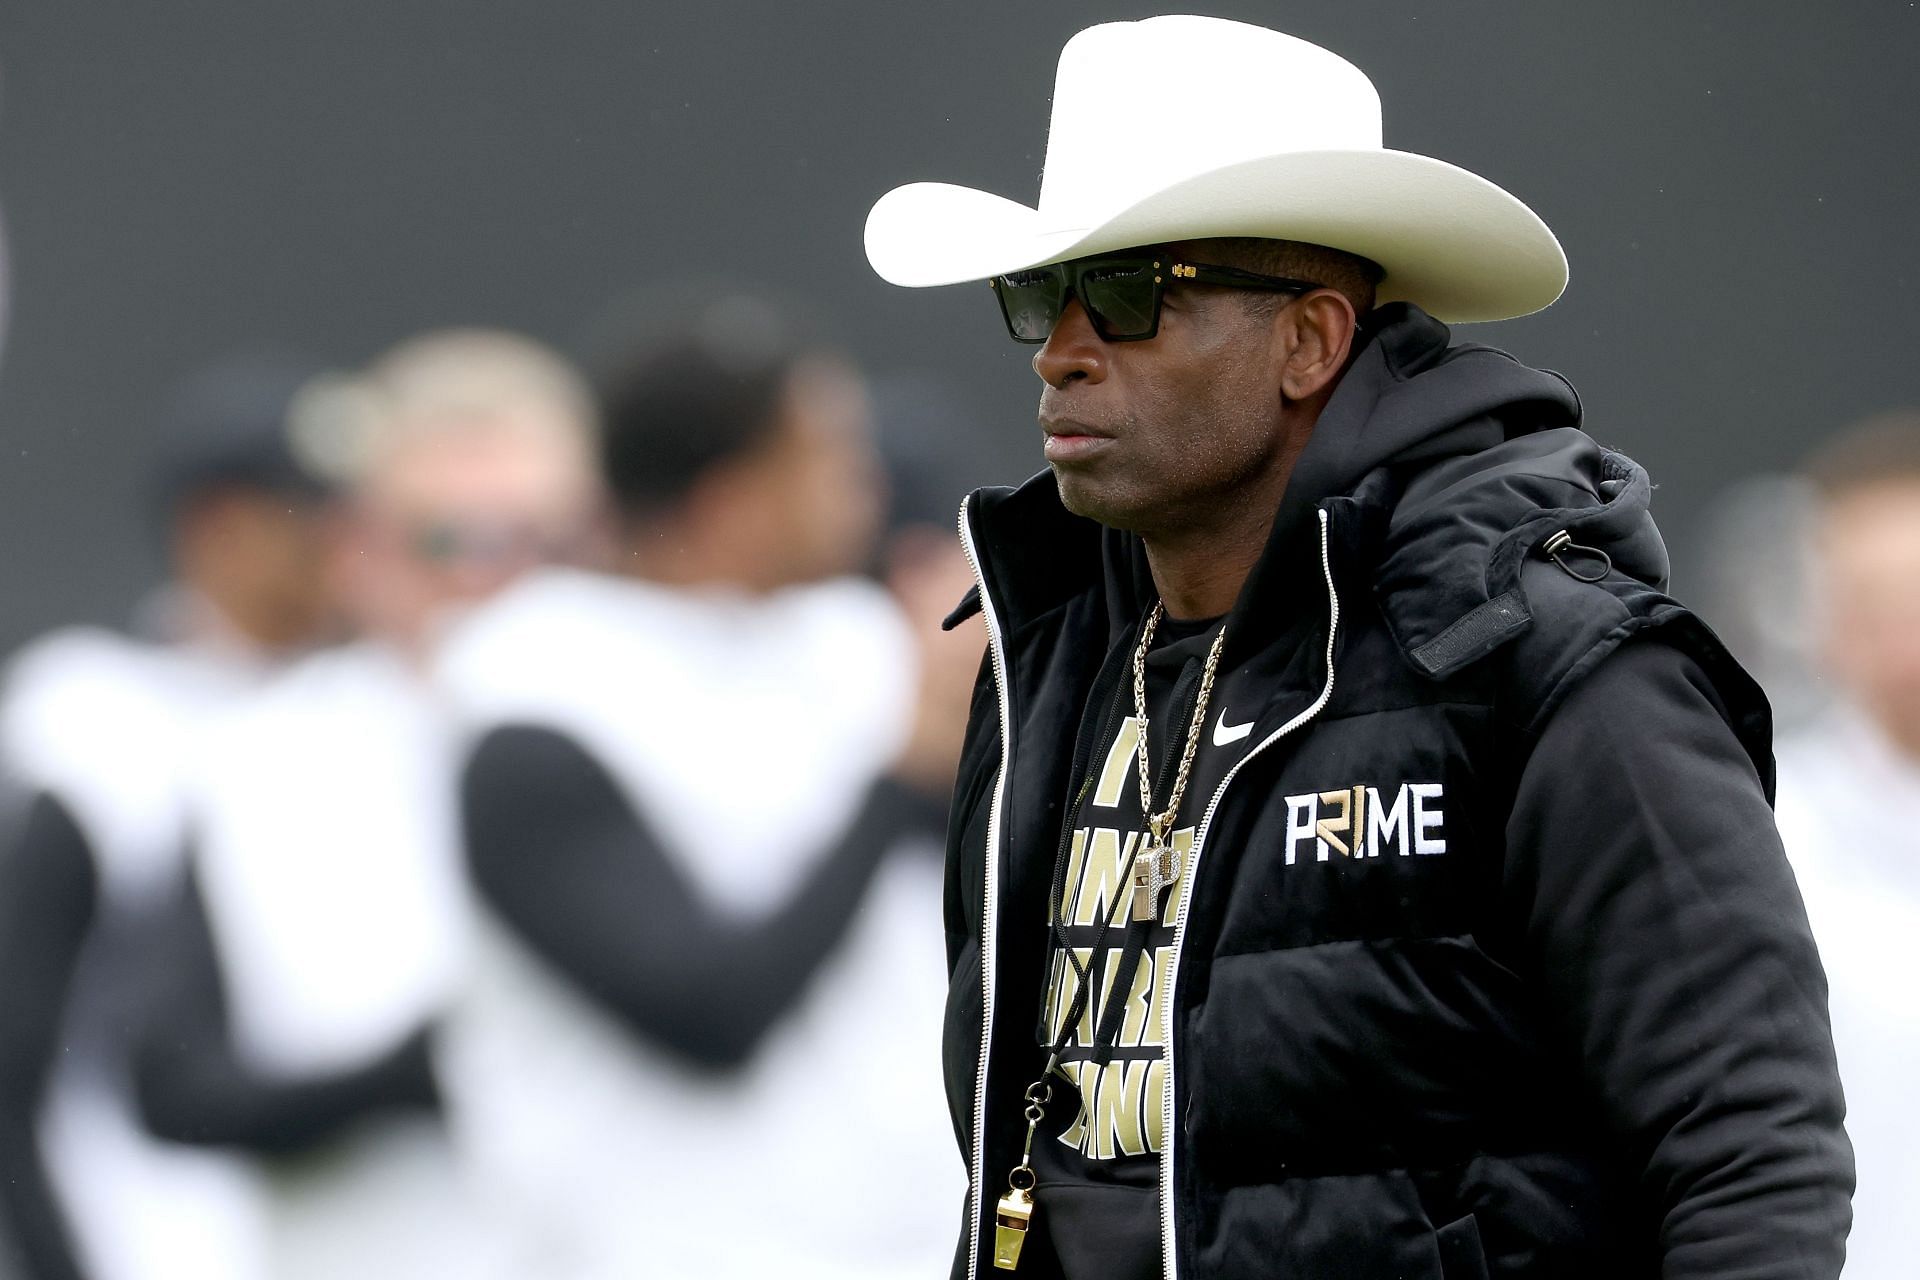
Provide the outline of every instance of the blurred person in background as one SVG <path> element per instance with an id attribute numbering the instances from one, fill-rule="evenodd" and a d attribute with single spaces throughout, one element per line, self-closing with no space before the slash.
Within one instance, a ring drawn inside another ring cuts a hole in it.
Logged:
<path id="1" fill-rule="evenodd" d="M 76 626 L 31 643 L 10 665 L 0 709 L 0 743 L 25 816 L 11 823 L 0 869 L 0 1005 L 9 1012 L 0 1047 L 0 1212 L 36 1280 L 85 1275 L 98 1280 L 149 1280 L 170 1276 L 251 1280 L 261 1274 L 256 1204 L 245 1172 L 223 1157 L 164 1148 L 142 1133 L 130 1099 L 124 1033 L 152 967 L 144 927 L 176 872 L 183 835 L 183 764 L 202 723 L 331 630 L 320 568 L 325 488 L 290 446 L 285 408 L 312 368 L 277 356 L 223 360 L 181 388 L 162 418 L 159 523 L 172 578 L 142 607 L 143 635 Z"/>
<path id="2" fill-rule="evenodd" d="M 1826 716 L 1779 746 L 1778 817 L 1825 963 L 1836 1044 L 1859 1174 L 1846 1274 L 1858 1280 L 1913 1276 L 1920 1253 L 1920 1108 L 1914 1087 L 1920 1068 L 1920 990 L 1911 979 L 1913 939 L 1920 936 L 1920 412 L 1872 419 L 1833 439 L 1805 467 L 1815 492 L 1812 587 L 1814 628 L 1834 702 Z"/>
<path id="3" fill-rule="evenodd" d="M 191 872 L 169 932 L 166 991 L 154 1002 L 137 1056 L 138 1090 L 149 1124 L 167 1138 L 255 1151 L 269 1189 L 270 1274 L 274 1278 L 458 1275 L 485 1256 L 483 1217 L 464 1200 L 439 1117 L 428 1030 L 460 974 L 464 907 L 453 834 L 451 739 L 426 674 L 444 622 L 538 564 L 588 555 L 598 509 L 590 396 L 568 363 L 528 339 L 492 331 L 445 331 L 410 340 L 376 362 L 364 376 L 311 393 L 295 415 L 299 439 L 336 472 L 344 490 L 328 562 L 330 584 L 355 640 L 297 664 L 208 727 L 190 784 Z"/>
<path id="4" fill-rule="evenodd" d="M 1765 473 L 1731 480 L 1697 515 L 1694 558 L 1699 579 L 1700 612 L 1731 651 L 1764 688 L 1772 708 L 1777 740 L 1801 728 L 1826 708 L 1829 699 L 1824 677 L 1815 670 L 1808 593 L 1812 581 L 1810 532 L 1816 509 L 1811 484 L 1799 475 Z"/>
<path id="5" fill-rule="evenodd" d="M 920 657 L 921 684 L 915 712 L 916 733 L 941 736 L 937 750 L 929 743 L 927 758 L 957 763 L 985 643 L 984 625 L 971 617 L 950 625 L 948 616 L 975 585 L 972 572 L 955 531 L 960 504 L 965 494 L 993 469 L 988 440 L 961 393 L 939 379 L 916 374 L 892 374 L 876 379 L 872 388 L 876 437 L 887 483 L 886 526 L 878 551 L 877 574 L 905 615 Z M 945 777 L 942 791 L 951 791 L 952 777 Z"/>
<path id="6" fill-rule="evenodd" d="M 475 737 L 461 789 L 471 879 L 485 908 L 474 978 L 445 1035 L 449 1106 L 490 1198 L 517 1238 L 502 1274 L 548 1280 L 625 1277 L 894 1276 L 935 1273 L 947 1260 L 945 1195 L 960 1179 L 940 1144 L 949 1127 L 921 1069 L 938 1036 L 938 913 L 932 848 L 939 840 L 959 742 L 948 692 L 978 667 L 981 640 L 911 632 L 885 591 L 850 575 L 871 558 L 882 494 L 861 377 L 763 302 L 719 295 L 666 311 L 677 321 L 622 351 L 602 381 L 603 468 L 622 522 L 614 575 L 545 572 L 480 611 L 447 649 L 443 687 L 468 710 Z M 928 599 L 949 594 L 951 568 L 901 539 L 889 573 L 924 624 Z"/>

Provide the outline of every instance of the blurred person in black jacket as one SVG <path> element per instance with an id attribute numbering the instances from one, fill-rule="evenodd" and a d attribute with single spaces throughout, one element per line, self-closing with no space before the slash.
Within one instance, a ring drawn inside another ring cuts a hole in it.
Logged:
<path id="1" fill-rule="evenodd" d="M 157 523 L 173 576 L 144 604 L 134 635 L 85 626 L 61 629 L 31 644 L 9 665 L 0 719 L 5 766 L 22 799 L 0 859 L 0 984 L 10 1016 L 0 1088 L 0 1209 L 36 1280 L 85 1274 L 103 1280 L 188 1276 L 254 1280 L 260 1275 L 257 1205 L 246 1173 L 218 1155 L 170 1149 L 144 1136 L 128 1098 L 125 1029 L 155 963 L 147 930 L 176 870 L 183 837 L 183 766 L 203 721 L 333 630 L 320 570 L 327 488 L 291 442 L 287 410 L 314 367 L 282 356 L 248 355 L 217 363 L 179 388 L 162 418 Z"/>
<path id="2" fill-rule="evenodd" d="M 882 499 L 862 378 L 765 302 L 714 289 L 613 354 L 602 377 L 603 467 L 622 519 L 615 574 L 538 574 L 479 612 L 447 648 L 441 684 L 467 712 L 474 739 L 461 784 L 467 858 L 483 912 L 472 984 L 445 1032 L 451 1111 L 493 1203 L 517 1235 L 506 1274 L 552 1280 L 604 1277 L 891 1276 L 922 1273 L 944 1261 L 943 1200 L 957 1185 L 938 1099 L 914 1065 L 939 1039 L 934 846 L 943 822 L 960 721 L 949 692 L 978 666 L 978 639 L 911 629 L 897 602 L 852 572 L 870 561 Z M 822 1197 L 857 1186 L 865 1200 L 857 1231 L 821 1230 Z M 937 562 L 932 591 L 910 592 L 933 563 L 902 549 L 889 578 L 922 601 L 950 589 Z"/>
<path id="3" fill-rule="evenodd" d="M 169 927 L 164 988 L 153 1001 L 136 1057 L 138 1093 L 149 1124 L 172 1140 L 253 1151 L 265 1180 L 271 1274 L 286 1277 L 437 1276 L 479 1265 L 487 1258 L 485 1216 L 464 1197 L 439 1119 L 428 1028 L 456 987 L 463 966 L 464 902 L 453 839 L 451 739 L 441 706 L 426 677 L 446 622 L 540 564 L 592 556 L 599 497 L 592 470 L 594 427 L 590 398 L 571 366 L 540 345 L 513 334 L 455 329 L 403 342 L 363 373 L 309 395 L 295 426 L 306 448 L 338 477 L 343 493 L 330 538 L 328 580 L 355 639 L 296 664 L 208 724 L 189 775 L 190 875 Z"/>

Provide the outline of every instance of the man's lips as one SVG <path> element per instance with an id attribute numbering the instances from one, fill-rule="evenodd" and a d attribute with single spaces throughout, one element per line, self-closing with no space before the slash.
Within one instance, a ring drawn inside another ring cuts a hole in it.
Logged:
<path id="1" fill-rule="evenodd" d="M 1045 436 L 1043 453 L 1049 463 L 1068 463 L 1085 459 L 1099 452 L 1113 443 L 1113 436 L 1091 425 L 1064 419 L 1042 421 L 1041 426 Z"/>

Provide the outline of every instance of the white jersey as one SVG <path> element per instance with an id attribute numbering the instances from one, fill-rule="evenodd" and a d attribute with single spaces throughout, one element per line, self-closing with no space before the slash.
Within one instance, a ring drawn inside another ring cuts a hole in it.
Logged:
<path id="1" fill-rule="evenodd" d="M 109 984 L 113 935 L 175 883 L 184 844 L 184 765 L 206 720 L 258 680 L 259 668 L 86 627 L 54 632 L 24 649 L 9 668 L 0 719 L 0 752 L 17 784 L 54 795 L 72 813 L 97 861 L 99 904 L 95 928 L 75 975 L 62 1055 L 51 1078 L 39 1133 L 49 1172 L 68 1218 L 82 1265 L 99 1280 L 256 1280 L 266 1275 L 259 1189 L 244 1163 L 224 1154 L 175 1147 L 147 1136 L 134 1109 L 125 1067 L 98 1003 Z"/>
<path id="2" fill-rule="evenodd" d="M 1920 1073 L 1920 989 L 1910 980 L 1914 942 L 1920 935 L 1920 763 L 1903 757 L 1864 719 L 1848 713 L 1780 744 L 1777 820 L 1798 879 L 1828 979 L 1834 1034 L 1858 1176 L 1846 1274 L 1850 1280 L 1892 1280 L 1912 1276 L 1920 1249 L 1920 1109 L 1913 1082 Z"/>
<path id="3" fill-rule="evenodd" d="M 727 1074 L 700 1073 L 633 1035 L 499 924 L 488 927 L 476 971 L 447 1034 L 447 1081 L 462 1142 L 519 1243 L 501 1274 L 540 1280 L 900 1276 L 944 1271 L 963 1179 L 941 1093 L 938 1050 L 944 983 L 936 858 L 885 865 L 848 939 L 743 1068 Z M 598 759 L 652 827 L 678 866 L 712 907 L 748 921 L 777 909 L 844 829 L 869 785 L 898 748 L 913 703 L 911 644 L 889 600 L 869 584 L 842 581 L 756 598 L 675 590 L 557 570 L 533 578 L 481 610 L 446 648 L 441 682 L 477 732 L 512 723 L 558 729 Z"/>
<path id="4" fill-rule="evenodd" d="M 440 1013 L 462 972 L 466 910 L 454 839 L 449 727 L 422 680 L 385 647 L 366 642 L 306 658 L 219 719 L 203 737 L 190 790 L 197 872 L 227 992 L 234 1046 L 244 1064 L 266 1082 L 322 1077 L 379 1059 Z M 457 1274 L 474 1264 L 485 1236 L 462 1192 L 444 1131 L 436 1120 L 380 1119 L 273 1173 L 270 1200 L 272 1268 L 276 1280 L 364 1275 L 390 1280 Z"/>

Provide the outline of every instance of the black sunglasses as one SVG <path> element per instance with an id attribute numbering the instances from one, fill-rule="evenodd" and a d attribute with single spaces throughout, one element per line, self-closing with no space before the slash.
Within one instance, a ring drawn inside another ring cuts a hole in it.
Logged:
<path id="1" fill-rule="evenodd" d="M 1323 287 L 1317 283 L 1254 273 L 1236 268 L 1177 262 L 1165 255 L 1137 254 L 1086 258 L 992 277 L 989 283 L 996 293 L 1007 328 L 1014 341 L 1030 344 L 1044 343 L 1058 322 L 1070 295 L 1080 300 L 1099 336 L 1108 342 L 1152 339 L 1157 334 L 1163 298 L 1169 283 L 1186 282 L 1255 290 L 1302 294 Z"/>

